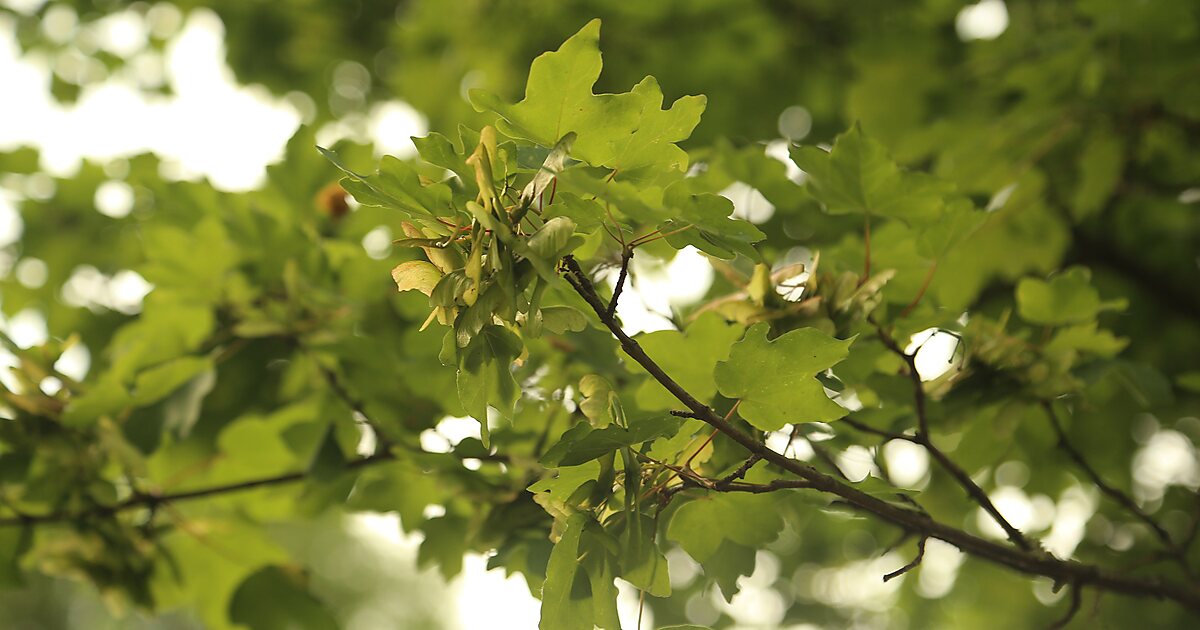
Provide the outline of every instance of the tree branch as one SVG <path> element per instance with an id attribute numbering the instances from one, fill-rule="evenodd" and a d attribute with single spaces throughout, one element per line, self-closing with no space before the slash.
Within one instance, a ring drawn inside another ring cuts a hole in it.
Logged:
<path id="1" fill-rule="evenodd" d="M 627 278 L 629 266 L 634 253 L 633 247 L 625 246 L 622 251 L 622 256 L 620 268 L 614 291 L 606 311 L 607 316 L 611 318 L 615 316 L 615 312 L 617 307 L 619 297 L 622 292 Z"/>
<path id="2" fill-rule="evenodd" d="M 296 471 L 275 476 L 248 480 L 204 488 L 165 494 L 157 493 L 143 493 L 135 494 L 124 500 L 110 505 L 99 505 L 88 509 L 71 511 L 58 511 L 45 514 L 22 514 L 12 517 L 0 518 L 0 527 L 19 525 L 30 525 L 85 520 L 90 518 L 111 516 L 123 512 L 141 508 L 151 508 L 166 504 L 240 492 L 265 487 L 287 484 L 305 479 L 310 474 L 306 471 Z M 391 453 L 385 452 L 346 463 L 346 469 L 355 469 L 387 461 L 394 461 L 395 457 Z"/>
<path id="3" fill-rule="evenodd" d="M 916 437 L 910 435 L 883 430 L 875 428 L 847 416 L 837 421 L 841 424 L 845 424 L 861 432 L 885 438 L 885 440 L 901 440 L 915 443 L 919 443 Z"/>
<path id="4" fill-rule="evenodd" d="M 1070 604 L 1068 609 L 1064 616 L 1049 626 L 1048 630 L 1058 630 L 1066 627 L 1080 609 L 1082 600 L 1082 589 L 1077 585 L 1071 586 L 1071 595 Z"/>
<path id="5" fill-rule="evenodd" d="M 370 418 L 365 411 L 365 406 L 361 401 L 350 394 L 335 371 L 321 364 L 318 358 L 311 352 L 305 349 L 314 362 L 332 391 L 341 400 L 357 415 L 362 422 L 374 434 L 376 449 L 376 453 L 386 452 L 391 445 L 391 440 Z"/>
<path id="6" fill-rule="evenodd" d="M 593 285 L 573 258 L 568 256 L 563 259 L 567 269 L 566 280 L 594 311 L 602 323 L 618 340 L 624 352 L 701 420 L 712 426 L 753 454 L 759 455 L 768 462 L 804 480 L 811 489 L 837 496 L 857 509 L 911 532 L 944 541 L 966 553 L 1029 575 L 1044 576 L 1060 582 L 1092 586 L 1096 588 L 1138 597 L 1172 600 L 1196 612 L 1200 612 L 1200 587 L 1172 583 L 1156 578 L 1145 578 L 1112 571 L 1094 565 L 1055 558 L 1046 552 L 1026 550 L 993 542 L 937 521 L 922 513 L 901 507 L 868 494 L 819 471 L 806 463 L 789 458 L 768 448 L 724 419 L 712 409 L 695 398 L 668 375 L 644 351 L 607 313 L 606 306 L 596 293 Z"/>
<path id="7" fill-rule="evenodd" d="M 1008 522 L 991 501 L 987 494 L 973 481 L 969 475 L 943 452 L 933 444 L 929 429 L 924 386 L 916 366 L 915 355 L 905 352 L 880 324 L 869 318 L 871 322 L 876 328 L 879 339 L 892 352 L 904 360 L 913 386 L 915 407 L 918 423 L 918 430 L 912 441 L 924 447 L 930 454 L 957 482 L 992 518 L 1004 531 L 1009 540 L 1025 551 L 1031 551 L 1033 546 L 1018 529 Z"/>
<path id="8" fill-rule="evenodd" d="M 746 461 L 730 474 L 718 481 L 715 485 L 718 489 L 728 486 L 743 479 L 751 467 L 763 458 L 757 454 L 752 454 Z"/>
<path id="9" fill-rule="evenodd" d="M 898 569 L 883 576 L 883 581 L 887 582 L 906 573 L 919 565 L 923 559 L 928 538 L 927 536 L 923 536 L 918 540 L 917 547 L 917 553 L 913 560 Z"/>
<path id="10" fill-rule="evenodd" d="M 1058 445 L 1105 495 L 1120 505 L 1137 518 L 1149 526 L 1167 548 L 1172 552 L 1178 551 L 1178 547 L 1164 528 L 1140 507 L 1133 500 L 1129 495 L 1108 484 L 1086 460 L 1081 452 L 1076 449 L 1069 441 L 1065 432 L 1051 403 L 1047 401 L 1042 401 L 1042 406 L 1048 417 L 1057 437 Z"/>

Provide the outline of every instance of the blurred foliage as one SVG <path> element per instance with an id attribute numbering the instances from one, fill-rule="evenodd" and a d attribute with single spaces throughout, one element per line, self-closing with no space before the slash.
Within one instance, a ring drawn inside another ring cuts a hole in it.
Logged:
<path id="1" fill-rule="evenodd" d="M 120 172 L 93 162 L 19 202 L 23 236 L 0 253 L 0 314 L 43 316 L 51 341 L 33 348 L 7 346 L 16 363 L 0 392 L 0 585 L 25 593 L 65 588 L 49 575 L 88 582 L 117 616 L 183 610 L 206 627 L 328 627 L 347 623 L 357 587 L 324 579 L 306 543 L 348 511 L 398 512 L 404 531 L 423 534 L 418 563 L 454 577 L 466 552 L 485 553 L 542 597 L 544 628 L 615 626 L 615 576 L 640 587 L 657 624 L 733 625 L 735 617 L 717 605 L 745 589 L 779 604 L 778 625 L 989 628 L 1049 626 L 1069 605 L 1050 583 L 935 547 L 921 566 L 882 587 L 879 578 L 906 563 L 914 545 L 893 526 L 844 510 L 806 489 L 746 496 L 681 486 L 680 474 L 763 485 L 784 476 L 702 425 L 665 413 L 680 406 L 624 355 L 587 304 L 558 274 L 559 258 L 570 252 L 590 271 L 614 270 L 635 244 L 639 261 L 695 246 L 719 273 L 704 299 L 670 313 L 677 330 L 638 335 L 649 355 L 703 402 L 730 416 L 739 428 L 803 454 L 828 473 L 856 452 L 875 463 L 862 491 L 918 504 L 941 522 L 993 537 L 987 517 L 940 466 L 908 485 L 889 472 L 886 440 L 851 428 L 840 415 L 881 431 L 912 432 L 924 413 L 932 440 L 993 497 L 1016 491 L 1045 513 L 1023 524 L 1029 538 L 1070 542 L 1063 554 L 1130 574 L 1193 584 L 1199 469 L 1193 444 L 1200 439 L 1200 194 L 1200 4 L 1171 1 L 1006 2 L 1007 28 L 995 39 L 970 39 L 960 1 L 569 2 L 306 2 L 178 2 L 183 14 L 208 6 L 224 20 L 230 64 L 240 81 L 310 97 L 316 109 L 258 191 L 236 194 L 162 177 L 155 156 L 134 156 Z M 165 4 L 51 2 L 14 17 L 21 46 L 32 55 L 78 49 L 113 70 L 127 61 L 86 42 L 87 27 L 121 11 L 162 22 Z M 413 104 L 430 122 L 416 160 L 375 159 L 371 147 L 341 141 L 323 157 L 314 148 L 320 127 L 395 98 Z M 1086 590 L 1074 627 L 1192 627 L 1194 621 L 1180 604 Z M 893 343 L 930 329 L 955 340 L 946 373 L 925 382 L 920 406 Z M 155 287 L 138 308 L 80 295 L 80 271 L 108 279 L 133 268 Z M 739 182 L 758 190 L 775 212 L 756 224 L 729 217 L 734 205 L 717 194 Z M 444 418 L 472 415 L 483 430 L 441 454 L 422 445 Z M 24 190 L 40 173 L 35 149 L 0 153 L 5 187 Z M 115 177 L 135 191 L 132 213 L 116 219 L 94 211 L 96 188 Z M 45 36 L 47 14 L 72 6 L 82 26 L 62 41 Z M 74 380 L 57 359 L 73 346 L 89 349 L 91 370 Z M 1135 499 L 1140 515 L 1111 498 L 1061 444 L 1065 439 L 1112 490 Z M 43 282 L 21 281 L 22 261 L 45 263 Z M 70 101 L 81 87 L 54 75 L 54 95 Z M 1173 469 L 1157 444 L 1183 442 Z M 808 174 L 798 185 L 777 148 Z M 162 49 L 173 31 L 164 27 L 147 45 Z M 396 247 L 365 250 L 380 235 Z"/>

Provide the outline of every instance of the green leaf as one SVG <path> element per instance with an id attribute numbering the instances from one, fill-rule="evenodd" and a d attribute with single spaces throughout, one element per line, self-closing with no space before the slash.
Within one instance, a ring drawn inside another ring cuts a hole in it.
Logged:
<path id="1" fill-rule="evenodd" d="M 615 425 L 610 425 L 604 428 L 593 430 L 572 443 L 558 462 L 559 465 L 568 466 L 577 465 L 600 457 L 623 447 L 637 445 L 677 430 L 682 422 L 677 418 L 663 415 L 632 420 L 628 429 Z"/>
<path id="2" fill-rule="evenodd" d="M 575 224 L 570 218 L 560 216 L 549 219 L 545 224 L 529 237 L 527 245 L 529 250 L 551 266 L 563 256 L 569 253 L 583 241 L 576 239 L 572 239 L 575 229 Z"/>
<path id="3" fill-rule="evenodd" d="M 258 630 L 336 630 L 340 625 L 327 608 L 309 592 L 305 584 L 306 578 L 297 569 L 279 566 L 267 566 L 246 578 L 236 590 L 230 603 L 230 621 Z"/>
<path id="4" fill-rule="evenodd" d="M 793 159 L 808 175 L 807 186 L 812 195 L 824 204 L 830 214 L 855 213 L 900 219 L 910 223 L 924 223 L 937 219 L 943 203 L 942 198 L 950 189 L 947 185 L 927 175 L 903 172 L 890 158 L 882 145 L 865 134 L 858 124 L 837 138 L 830 153 L 814 147 L 793 147 L 790 152 Z"/>
<path id="5" fill-rule="evenodd" d="M 731 602 L 733 597 L 738 591 L 737 581 L 743 576 L 748 576 L 753 574 L 756 562 L 756 552 L 755 548 L 742 545 L 727 540 L 722 542 L 714 553 L 705 561 L 701 563 L 706 575 L 717 583 L 726 601 Z"/>
<path id="6" fill-rule="evenodd" d="M 656 527 L 655 519 L 649 515 L 633 512 L 627 519 L 623 534 L 619 533 L 622 542 L 620 558 L 621 577 L 637 588 L 654 597 L 670 597 L 671 589 L 667 560 L 655 543 Z M 638 526 L 630 527 L 635 518 Z"/>
<path id="7" fill-rule="evenodd" d="M 586 525 L 579 545 L 583 566 L 587 574 L 591 593 L 593 622 L 596 627 L 606 630 L 621 630 L 616 604 L 618 592 L 615 584 L 617 560 L 610 549 L 615 545 L 610 536 L 595 521 L 589 521 Z"/>
<path id="8" fill-rule="evenodd" d="M 1124 309 L 1125 302 L 1102 303 L 1098 292 L 1090 283 L 1091 272 L 1085 267 L 1073 267 L 1063 272 L 1055 275 L 1049 282 L 1034 278 L 1023 278 L 1017 286 L 1016 297 L 1019 314 L 1026 322 L 1043 325 L 1058 325 L 1082 323 L 1095 318 L 1098 313 L 1107 309 Z"/>
<path id="9" fill-rule="evenodd" d="M 566 191 L 560 191 L 555 194 L 553 203 L 545 207 L 542 212 L 542 217 L 548 220 L 557 217 L 569 218 L 575 223 L 577 232 L 588 234 L 595 232 L 600 229 L 606 218 L 603 207 L 595 199 L 585 199 L 574 193 Z"/>
<path id="10" fill-rule="evenodd" d="M 472 196 L 478 192 L 475 182 L 473 169 L 466 164 L 462 148 L 457 146 L 449 139 L 443 135 L 435 132 L 423 137 L 413 137 L 412 141 L 422 159 L 429 163 L 446 169 L 454 173 L 465 188 L 469 191 Z"/>
<path id="11" fill-rule="evenodd" d="M 132 404 L 138 406 L 146 406 L 165 398 L 198 376 L 213 369 L 212 359 L 199 357 L 182 357 L 140 373 L 135 381 L 132 393 Z"/>
<path id="12" fill-rule="evenodd" d="M 727 541 L 753 548 L 757 548 L 774 540 L 782 528 L 783 522 L 773 498 L 768 495 L 711 492 L 697 496 L 681 506 L 675 513 L 668 526 L 667 537 L 678 543 L 698 562 L 704 563 L 714 556 L 723 542 Z"/>
<path id="13" fill-rule="evenodd" d="M 579 310 L 569 306 L 549 306 L 540 308 L 537 316 L 541 317 L 543 328 L 557 334 L 564 334 L 568 332 L 579 332 L 586 329 L 588 321 L 585 315 Z"/>
<path id="14" fill-rule="evenodd" d="M 363 468 L 353 491 L 347 502 L 348 509 L 366 511 L 397 512 L 404 530 L 414 532 L 424 519 L 423 512 L 426 506 L 444 501 L 446 494 L 431 475 L 409 463 L 400 461 L 385 463 Z"/>
<path id="15" fill-rule="evenodd" d="M 462 569 L 463 557 L 467 550 L 468 530 L 468 521 L 462 517 L 452 514 L 431 519 L 422 527 L 425 537 L 419 549 L 417 563 L 420 568 L 436 566 L 444 579 L 448 581 L 460 573 Z"/>
<path id="16" fill-rule="evenodd" d="M 581 569 L 579 558 L 581 552 L 580 542 L 585 526 L 590 520 L 585 514 L 575 514 L 568 519 L 566 527 L 551 553 L 542 592 L 541 616 L 539 626 L 540 630 L 593 630 L 593 606 L 590 580 L 586 572 Z"/>
<path id="17" fill-rule="evenodd" d="M 316 480 L 327 482 L 335 479 L 346 470 L 346 459 L 336 439 L 335 432 L 335 425 L 331 422 L 326 429 L 315 453 L 307 469 L 308 473 Z"/>
<path id="18" fill-rule="evenodd" d="M 699 400 L 706 401 L 716 395 L 717 389 L 713 374 L 715 366 L 729 357 L 730 346 L 742 335 L 742 327 L 725 323 L 722 318 L 714 313 L 705 313 L 692 322 L 684 332 L 665 330 L 639 335 L 638 342 L 652 359 L 681 386 Z M 637 390 L 636 399 L 638 405 L 645 409 L 666 409 L 678 406 L 679 402 L 656 381 L 647 379 Z M 639 372 L 643 371 L 630 362 L 629 369 Z"/>
<path id="19" fill-rule="evenodd" d="M 565 465 L 556 467 L 550 475 L 529 486 L 528 491 L 535 494 L 542 493 L 548 493 L 553 500 L 566 502 L 573 493 L 586 483 L 596 479 L 600 472 L 600 464 L 593 459 L 578 465 Z"/>
<path id="20" fill-rule="evenodd" d="M 705 252 L 722 259 L 732 259 L 739 253 L 752 259 L 760 258 L 750 244 L 762 240 L 766 237 L 756 226 L 744 220 L 731 218 L 734 208 L 730 200 L 720 195 L 692 192 L 689 180 L 682 180 L 667 188 L 664 194 L 664 203 L 677 212 L 677 216 L 660 227 L 661 232 L 668 235 L 665 240 L 678 249 L 692 245 Z"/>
<path id="21" fill-rule="evenodd" d="M 567 159 L 576 136 L 575 132 L 568 132 L 558 141 L 540 166 L 532 179 L 522 191 L 518 200 L 523 207 L 528 207 L 537 199 L 564 168 Z"/>
<path id="22" fill-rule="evenodd" d="M 597 427 L 604 427 L 613 423 L 624 424 L 624 412 L 619 399 L 611 384 L 605 379 L 597 375 L 590 374 L 583 376 L 580 380 L 580 393 L 583 398 L 579 404 L 580 411 Z"/>
<path id="23" fill-rule="evenodd" d="M 391 273 L 399 291 L 416 290 L 430 297 L 434 289 L 441 282 L 443 275 L 441 271 L 431 263 L 421 260 L 414 260 L 402 263 L 394 268 Z"/>
<path id="24" fill-rule="evenodd" d="M 489 438 L 487 415 L 488 405 L 496 408 L 504 418 L 511 419 L 521 391 L 511 371 L 511 364 L 521 352 L 522 344 L 518 337 L 501 326 L 489 325 L 482 328 L 458 354 L 457 388 L 461 402 L 469 414 L 481 423 L 481 431 L 484 444 L 488 444 Z"/>
<path id="25" fill-rule="evenodd" d="M 931 259 L 940 259 L 948 252 L 976 232 L 987 221 L 988 214 L 979 210 L 967 199 L 959 199 L 946 205 L 938 221 L 926 227 L 918 238 L 917 249 L 920 254 Z"/>
<path id="26" fill-rule="evenodd" d="M 1176 382 L 1179 387 L 1185 390 L 1196 393 L 1200 393 L 1200 371 L 1194 371 L 1181 374 L 1176 377 Z"/>
<path id="27" fill-rule="evenodd" d="M 479 111 L 491 111 L 500 115 L 499 130 L 508 136 L 527 139 L 549 148 L 570 132 L 579 134 L 572 148 L 572 155 L 592 165 L 621 170 L 628 175 L 640 170 L 684 172 L 688 165 L 687 153 L 673 144 L 687 138 L 698 122 L 707 100 L 701 96 L 682 97 L 667 110 L 662 110 L 663 96 L 657 82 L 651 77 L 645 78 L 628 93 L 594 95 L 591 88 L 601 73 L 602 62 L 598 44 L 601 21 L 593 20 L 556 50 L 539 56 L 531 66 L 524 99 L 516 104 L 507 104 L 492 94 L 479 89 L 470 91 L 470 100 Z"/>
<path id="28" fill-rule="evenodd" d="M 21 557 L 29 550 L 33 538 L 31 529 L 23 527 L 9 526 L 0 529 L 0 588 L 15 589 L 24 585 L 24 579 L 19 564 Z"/>
<path id="29" fill-rule="evenodd" d="M 1079 351 L 1106 358 L 1110 358 L 1120 353 L 1128 344 L 1130 340 L 1114 336 L 1110 331 L 1097 329 L 1097 323 L 1093 321 L 1089 323 L 1066 327 L 1059 330 L 1046 346 L 1046 352 L 1057 352 L 1070 350 Z"/>
<path id="30" fill-rule="evenodd" d="M 453 214 L 450 204 L 451 192 L 448 186 L 441 184 L 422 185 L 417 172 L 408 164 L 392 156 L 385 156 L 381 161 L 377 173 L 370 175 L 361 175 L 351 170 L 342 163 L 336 154 L 318 146 L 319 151 L 331 162 L 348 176 L 341 181 L 344 189 L 363 205 L 402 210 L 414 217 L 442 216 Z"/>
<path id="31" fill-rule="evenodd" d="M 1090 135 L 1079 154 L 1078 161 L 1079 180 L 1071 199 L 1071 215 L 1077 221 L 1082 221 L 1100 210 L 1112 195 L 1118 185 L 1125 160 L 1125 148 L 1122 139 L 1107 129 L 1099 128 Z"/>
<path id="32" fill-rule="evenodd" d="M 815 375 L 831 367 L 846 357 L 853 339 L 839 340 L 813 328 L 795 329 L 771 341 L 767 340 L 768 325 L 760 322 L 749 329 L 742 340 L 732 346 L 728 361 L 718 363 L 714 375 L 720 391 L 725 396 L 741 400 L 738 413 L 755 427 L 767 431 L 777 430 L 790 423 L 832 421 L 843 417 L 848 411 L 829 399 Z"/>
<path id="33" fill-rule="evenodd" d="M 190 531 L 176 530 L 160 541 L 166 553 L 157 557 L 151 587 L 155 604 L 164 608 L 183 606 L 195 611 L 206 626 L 214 628 L 229 627 L 231 601 L 247 579 L 261 568 L 288 562 L 287 554 L 259 527 L 230 520 L 210 519 L 203 520 L 205 536 L 201 537 Z M 184 567 L 189 578 L 179 579 L 178 567 Z M 225 553 L 214 553 L 212 544 L 220 544 Z M 196 588 L 193 580 L 202 580 L 204 588 Z"/>
<path id="34" fill-rule="evenodd" d="M 162 409 L 163 417 L 163 429 L 172 432 L 177 438 L 187 438 L 199 418 L 203 402 L 212 391 L 216 384 L 216 369 L 209 369 L 198 374 L 163 401 Z"/>
<path id="35" fill-rule="evenodd" d="M 80 427 L 90 425 L 99 417 L 117 412 L 129 406 L 132 399 L 127 389 L 118 382 L 107 380 L 95 384 L 84 394 L 71 400 L 64 411 L 62 418 L 63 423 L 69 426 Z"/>

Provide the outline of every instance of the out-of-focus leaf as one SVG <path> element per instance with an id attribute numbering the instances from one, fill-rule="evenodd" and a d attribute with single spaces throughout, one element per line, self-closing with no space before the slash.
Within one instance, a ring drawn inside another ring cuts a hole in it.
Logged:
<path id="1" fill-rule="evenodd" d="M 1023 319 L 1033 324 L 1060 325 L 1088 322 L 1104 309 L 1122 309 L 1126 306 L 1123 300 L 1112 303 L 1102 303 L 1098 291 L 1091 285 L 1089 269 L 1081 267 L 1073 267 L 1045 281 L 1034 278 L 1023 278 L 1016 289 L 1018 312 Z"/>
<path id="2" fill-rule="evenodd" d="M 230 621 L 252 628 L 266 630 L 334 630 L 340 626 L 330 611 L 307 590 L 304 576 L 294 568 L 270 566 L 259 570 L 245 579 L 237 589 L 230 602 Z"/>

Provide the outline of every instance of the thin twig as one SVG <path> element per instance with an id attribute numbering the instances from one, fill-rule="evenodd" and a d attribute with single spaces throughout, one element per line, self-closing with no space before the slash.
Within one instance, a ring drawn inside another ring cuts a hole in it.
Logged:
<path id="1" fill-rule="evenodd" d="M 837 422 L 847 425 L 859 431 L 885 438 L 887 440 L 900 440 L 917 443 L 917 439 L 915 436 L 883 430 L 875 428 L 849 417 L 845 417 Z"/>
<path id="2" fill-rule="evenodd" d="M 788 489 L 810 489 L 814 488 L 813 483 L 803 480 L 774 480 L 764 484 L 758 484 L 742 482 L 732 482 L 720 488 L 715 488 L 715 490 L 725 492 L 739 492 L 759 494 L 764 493 L 768 493 Z"/>
<path id="3" fill-rule="evenodd" d="M 1079 585 L 1073 585 L 1070 590 L 1071 594 L 1070 605 L 1065 615 L 1055 622 L 1048 626 L 1048 630 L 1059 630 L 1066 627 L 1076 614 L 1081 607 L 1082 595 L 1082 590 Z"/>
<path id="4" fill-rule="evenodd" d="M 935 259 L 930 266 L 922 283 L 917 293 L 913 299 L 900 313 L 901 318 L 907 317 L 917 307 L 924 296 L 927 290 L 930 285 L 936 271 L 938 264 Z"/>
<path id="5" fill-rule="evenodd" d="M 356 414 L 359 421 L 372 431 L 375 441 L 375 453 L 382 453 L 388 451 L 393 444 L 391 440 L 371 418 L 366 412 L 364 402 L 350 394 L 335 371 L 321 364 L 318 358 L 310 351 L 305 349 L 316 364 L 324 379 L 337 397 L 341 400 Z"/>
<path id="6" fill-rule="evenodd" d="M 848 481 L 849 478 L 826 449 L 810 440 L 807 440 L 815 455 L 823 462 L 840 478 Z"/>
<path id="7" fill-rule="evenodd" d="M 915 355 L 905 352 L 884 328 L 872 318 L 867 318 L 875 326 L 879 340 L 892 352 L 901 358 L 905 362 L 914 393 L 914 402 L 918 425 L 918 431 L 911 441 L 921 445 L 958 483 L 992 518 L 1004 531 L 1009 540 L 1024 551 L 1031 551 L 1034 547 L 1017 528 L 1012 525 L 999 511 L 982 488 L 972 480 L 970 476 L 933 443 L 929 429 L 924 386 L 916 366 Z"/>
<path id="8" fill-rule="evenodd" d="M 715 486 L 719 489 L 726 487 L 744 478 L 747 473 L 756 463 L 762 459 L 760 455 L 756 454 L 752 454 L 746 461 L 735 470 L 725 477 L 716 482 Z"/>
<path id="9" fill-rule="evenodd" d="M 887 582 L 906 573 L 919 565 L 923 559 L 928 538 L 927 536 L 923 536 L 918 540 L 917 547 L 917 553 L 913 560 L 898 569 L 883 576 L 883 581 Z"/>
<path id="10" fill-rule="evenodd" d="M 1058 445 L 1105 495 L 1120 505 L 1137 518 L 1149 526 L 1166 547 L 1173 552 L 1178 551 L 1178 547 L 1164 528 L 1148 514 L 1127 494 L 1107 483 L 1100 475 L 1096 469 L 1089 464 L 1081 452 L 1070 442 L 1064 429 L 1052 404 L 1047 401 L 1042 401 L 1042 406 L 1048 417 L 1057 437 Z"/>
<path id="11" fill-rule="evenodd" d="M 0 518 L 0 527 L 18 525 L 28 525 L 59 522 L 69 522 L 110 516 L 127 511 L 142 508 L 155 508 L 161 505 L 240 492 L 254 489 L 291 483 L 305 479 L 310 474 L 306 471 L 296 471 L 275 476 L 248 480 L 215 486 L 167 494 L 151 493 L 138 493 L 122 501 L 108 505 L 97 505 L 86 509 L 74 511 L 59 511 L 42 514 L 23 514 L 13 517 Z M 396 459 L 391 453 L 385 452 L 346 463 L 346 469 L 354 469 Z"/>
<path id="12" fill-rule="evenodd" d="M 606 312 L 608 317 L 613 317 L 616 311 L 619 297 L 623 289 L 628 273 L 628 269 L 632 258 L 634 254 L 633 248 L 627 246 L 622 249 L 622 256 L 620 269 L 614 290 Z"/>

